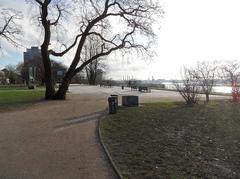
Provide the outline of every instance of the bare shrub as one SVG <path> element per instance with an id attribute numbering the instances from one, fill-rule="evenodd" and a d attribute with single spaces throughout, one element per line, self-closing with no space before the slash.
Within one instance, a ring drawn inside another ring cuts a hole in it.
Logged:
<path id="1" fill-rule="evenodd" d="M 186 68 L 183 69 L 183 70 L 181 83 L 177 82 L 174 82 L 174 85 L 176 89 L 183 98 L 185 100 L 186 104 L 191 105 L 198 103 L 199 99 L 199 92 L 200 90 L 199 85 L 196 78 L 194 76 L 191 70 Z"/>

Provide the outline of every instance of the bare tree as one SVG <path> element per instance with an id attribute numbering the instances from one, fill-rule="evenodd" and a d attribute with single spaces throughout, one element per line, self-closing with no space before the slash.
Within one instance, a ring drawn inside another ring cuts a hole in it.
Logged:
<path id="1" fill-rule="evenodd" d="M 7 65 L 5 68 L 6 70 L 6 74 L 5 72 L 6 77 L 9 81 L 10 84 L 15 84 L 20 82 L 21 81 L 20 74 L 18 74 L 18 71 L 17 71 L 15 66 L 11 65 Z"/>
<path id="2" fill-rule="evenodd" d="M 192 70 L 191 71 L 194 78 L 198 81 L 200 86 L 201 86 L 202 92 L 205 94 L 206 98 L 206 102 L 209 102 L 209 96 L 212 92 L 213 87 L 215 80 L 217 69 L 216 62 L 208 62 L 204 61 L 202 62 L 198 62 L 197 67 Z"/>
<path id="3" fill-rule="evenodd" d="M 10 8 L 1 8 L 0 6 L 0 15 L 1 13 L 0 20 L 0 49 L 1 47 L 1 41 L 4 40 L 8 41 L 10 43 L 15 46 L 18 46 L 21 35 L 22 34 L 20 21 L 22 18 L 23 17 L 21 12 L 15 10 Z"/>
<path id="4" fill-rule="evenodd" d="M 32 0 L 33 3 L 38 5 L 40 12 L 40 21 L 44 30 L 44 40 L 41 46 L 41 51 L 45 70 L 46 88 L 45 99 L 65 99 L 67 90 L 73 76 L 83 70 L 85 66 L 98 59 L 101 57 L 106 56 L 117 50 L 123 49 L 128 50 L 133 48 L 144 51 L 148 51 L 150 43 L 154 39 L 155 35 L 152 29 L 154 18 L 157 14 L 162 15 L 162 9 L 157 4 L 147 0 L 134 0 L 130 1 L 126 0 L 100 0 L 96 1 L 88 0 L 74 0 L 69 2 L 74 3 L 74 8 L 69 10 L 74 12 L 74 17 L 78 20 L 74 23 L 78 25 L 79 32 L 75 37 L 72 43 L 64 50 L 60 52 L 57 52 L 49 47 L 53 40 L 51 34 L 54 27 L 58 26 L 61 20 L 63 20 L 63 14 L 71 5 L 66 5 L 66 1 L 56 0 Z M 59 57 L 63 56 L 75 47 L 75 53 L 70 66 L 67 71 L 57 92 L 55 92 L 51 72 L 50 54 L 51 55 Z M 83 53 L 83 48 L 86 40 L 92 37 L 96 37 L 102 41 L 100 45 L 101 47 L 94 56 L 83 62 L 81 60 Z M 113 21 L 121 23 L 121 28 L 113 32 Z M 141 34 L 141 40 L 137 40 L 136 37 Z M 78 14 L 75 10 L 81 11 Z"/>
<path id="5" fill-rule="evenodd" d="M 95 85 L 96 83 L 97 77 L 102 76 L 104 66 L 102 57 L 91 62 L 87 65 L 85 66 L 84 70 L 85 70 L 89 85 Z M 98 40 L 100 39 L 95 38 L 93 39 L 91 39 L 87 40 L 84 46 L 83 53 L 84 54 L 82 57 L 83 62 L 85 62 L 90 59 L 94 56 L 98 54 L 98 52 L 101 48 L 101 41 Z"/>
<path id="6" fill-rule="evenodd" d="M 195 104 L 199 101 L 199 90 L 200 92 L 199 86 L 197 80 L 194 76 L 191 70 L 186 68 L 184 68 L 182 74 L 182 83 L 176 82 L 174 82 L 174 85 L 176 89 L 179 93 L 184 99 L 186 103 L 186 104 L 190 105 Z"/>
<path id="7" fill-rule="evenodd" d="M 16 66 L 16 70 L 17 72 L 20 76 L 22 80 L 22 83 L 26 83 L 28 79 L 28 69 L 26 65 L 23 63 L 22 62 L 18 63 L 18 65 Z"/>
<path id="8" fill-rule="evenodd" d="M 92 62 L 85 67 L 86 74 L 88 81 L 89 85 L 96 85 L 97 81 L 101 80 L 101 76 L 102 76 L 104 72 L 102 66 L 101 59 L 97 59 L 99 60 L 96 60 Z"/>
<path id="9" fill-rule="evenodd" d="M 222 65 L 221 69 L 221 73 L 220 76 L 225 80 L 230 83 L 230 84 L 232 88 L 232 98 L 234 102 L 238 102 L 240 99 L 240 67 L 240 63 L 237 61 L 227 61 L 226 63 Z"/>

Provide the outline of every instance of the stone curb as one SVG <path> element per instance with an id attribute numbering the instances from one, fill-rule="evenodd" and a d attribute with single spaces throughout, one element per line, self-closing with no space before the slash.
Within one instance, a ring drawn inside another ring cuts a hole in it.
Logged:
<path id="1" fill-rule="evenodd" d="M 110 164 L 112 167 L 114 171 L 119 179 L 123 179 L 123 177 L 120 172 L 118 168 L 112 158 L 105 144 L 104 143 L 103 139 L 102 138 L 100 126 L 101 120 L 103 117 L 103 115 L 98 121 L 98 134 L 99 140 L 101 144 L 108 159 L 110 163 Z"/>

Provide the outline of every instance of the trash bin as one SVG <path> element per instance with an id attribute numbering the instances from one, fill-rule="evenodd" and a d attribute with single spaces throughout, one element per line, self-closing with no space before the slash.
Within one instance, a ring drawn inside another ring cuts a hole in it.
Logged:
<path id="1" fill-rule="evenodd" d="M 113 95 L 113 94 L 109 96 L 114 97 L 115 97 L 115 101 L 116 109 L 118 108 L 118 95 Z"/>
<path id="2" fill-rule="evenodd" d="M 35 86 L 31 84 L 29 86 L 28 84 L 28 89 L 35 89 Z"/>
<path id="3" fill-rule="evenodd" d="M 109 114 L 115 114 L 117 112 L 116 103 L 116 97 L 110 97 L 108 98 L 109 108 Z"/>

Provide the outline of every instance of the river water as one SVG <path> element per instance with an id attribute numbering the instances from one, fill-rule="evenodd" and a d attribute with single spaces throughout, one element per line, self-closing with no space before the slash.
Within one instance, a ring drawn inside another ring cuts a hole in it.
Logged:
<path id="1" fill-rule="evenodd" d="M 218 85 L 217 85 L 213 87 L 213 92 L 222 93 L 231 93 L 232 89 L 230 86 Z M 173 83 L 169 82 L 165 82 L 161 84 L 164 84 L 167 89 L 175 89 L 175 85 L 174 87 Z"/>

